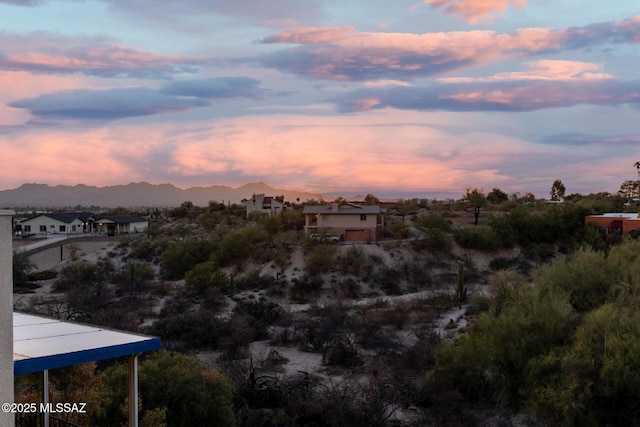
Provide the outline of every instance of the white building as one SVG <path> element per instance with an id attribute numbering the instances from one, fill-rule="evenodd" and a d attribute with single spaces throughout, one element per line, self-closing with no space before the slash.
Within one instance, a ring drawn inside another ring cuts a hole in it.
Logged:
<path id="1" fill-rule="evenodd" d="M 270 215 L 279 215 L 284 209 L 284 200 L 270 196 L 266 196 L 263 194 L 253 195 L 249 200 L 245 199 L 241 201 L 245 207 L 247 219 L 253 212 L 261 212 Z"/>
<path id="2" fill-rule="evenodd" d="M 71 212 L 69 213 L 44 213 L 22 221 L 17 224 L 18 233 L 23 235 L 40 234 L 57 234 L 78 235 L 86 233 L 94 233 L 114 235 L 118 234 L 135 233 L 144 232 L 148 227 L 148 221 L 145 217 L 134 215 L 95 215 L 89 212 Z"/>
<path id="3" fill-rule="evenodd" d="M 91 212 L 73 212 L 71 213 L 48 213 L 40 214 L 28 219 L 22 221 L 17 224 L 19 230 L 23 235 L 38 234 L 81 234 L 90 232 L 90 225 L 89 221 L 92 216 Z"/>

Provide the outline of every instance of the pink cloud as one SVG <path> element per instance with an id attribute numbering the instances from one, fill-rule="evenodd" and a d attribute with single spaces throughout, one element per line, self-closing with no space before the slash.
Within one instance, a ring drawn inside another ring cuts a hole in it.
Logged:
<path id="1" fill-rule="evenodd" d="M 2 132 L 0 126 L 0 180 L 6 188 L 13 188 L 25 182 L 102 185 L 135 181 L 171 182 L 179 186 L 220 184 L 238 186 L 250 181 L 261 180 L 281 188 L 304 188 L 320 192 L 404 190 L 424 193 L 442 191 L 461 194 L 467 186 L 499 187 L 506 191 L 535 191 L 543 180 L 543 195 L 548 192 L 548 176 L 555 176 L 560 166 L 569 176 L 574 166 L 563 161 L 569 156 L 591 171 L 605 160 L 576 150 L 574 145 L 541 144 L 509 136 L 523 131 L 516 121 L 479 113 L 467 114 L 463 122 L 456 113 L 406 111 L 387 108 L 357 115 L 341 116 L 310 116 L 274 114 L 219 119 L 215 122 L 165 123 L 142 125 L 119 123 L 89 130 L 67 128 Z M 608 164 L 628 164 L 625 152 L 602 148 Z M 600 187 L 617 180 L 615 175 L 599 183 Z"/>
<path id="2" fill-rule="evenodd" d="M 514 58 L 529 57 L 541 54 L 608 44 L 632 44 L 640 42 L 640 26 L 636 17 L 623 21 L 599 23 L 581 27 L 572 27 L 560 29 L 546 28 L 524 28 L 511 33 L 501 33 L 487 30 L 443 32 L 417 34 L 407 33 L 359 32 L 351 27 L 301 28 L 288 29 L 278 34 L 263 39 L 263 43 L 294 43 L 298 46 L 270 53 L 260 58 L 263 65 L 283 71 L 315 78 L 345 81 L 350 80 L 407 80 L 436 75 L 455 70 Z"/>
<path id="3" fill-rule="evenodd" d="M 7 52 L 0 56 L 0 70 L 21 71 L 44 74 L 81 74 L 105 77 L 167 77 L 176 73 L 195 72 L 201 59 L 187 59 L 176 56 L 155 54 L 100 38 L 75 38 L 45 33 L 35 33 L 25 36 L 0 33 L 0 50 Z"/>
<path id="4" fill-rule="evenodd" d="M 566 35 L 562 31 L 540 28 L 523 29 L 511 34 L 502 34 L 491 31 L 448 32 L 417 34 L 404 33 L 358 32 L 350 27 L 340 28 L 307 28 L 287 30 L 262 40 L 267 43 L 297 43 L 301 46 L 267 55 L 262 61 L 266 65 L 300 74 L 306 74 L 319 78 L 339 80 L 353 80 L 383 78 L 389 80 L 426 76 L 478 64 L 483 64 L 509 58 L 523 56 L 561 47 Z"/>
<path id="5" fill-rule="evenodd" d="M 263 39 L 263 43 L 282 43 L 305 44 L 337 43 L 353 34 L 357 33 L 354 27 L 349 26 L 343 27 L 307 27 L 287 29 L 273 36 Z"/>
<path id="6" fill-rule="evenodd" d="M 565 81 L 576 80 L 590 80 L 609 79 L 614 77 L 611 74 L 598 72 L 603 68 L 603 64 L 578 61 L 556 60 L 542 60 L 525 63 L 527 71 L 498 73 L 489 77 L 467 78 L 458 78 L 454 77 L 437 79 L 441 83 L 460 83 L 489 82 L 531 80 Z"/>
<path id="7" fill-rule="evenodd" d="M 470 23 L 477 23 L 480 21 L 486 21 L 494 19 L 496 12 L 503 12 L 510 8 L 508 7 L 523 8 L 527 6 L 527 0 L 422 0 L 426 4 L 430 4 L 432 8 L 436 8 L 443 9 L 446 13 L 458 16 L 466 20 Z"/>

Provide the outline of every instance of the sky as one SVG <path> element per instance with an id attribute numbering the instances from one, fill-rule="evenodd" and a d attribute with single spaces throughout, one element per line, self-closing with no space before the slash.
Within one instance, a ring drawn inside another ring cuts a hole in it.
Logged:
<path id="1" fill-rule="evenodd" d="M 640 159 L 640 2 L 625 0 L 366 0 L 0 0 L 0 190 L 15 188 L 24 183 L 107 186 L 134 182 L 171 183 L 181 188 L 217 185 L 239 186 L 260 180 L 276 188 L 342 195 L 371 193 L 378 196 L 427 197 L 463 195 L 467 188 L 500 189 L 508 194 L 530 192 L 547 199 L 553 182 L 560 178 L 569 193 L 616 192 L 623 181 L 639 177 L 634 163 Z"/>

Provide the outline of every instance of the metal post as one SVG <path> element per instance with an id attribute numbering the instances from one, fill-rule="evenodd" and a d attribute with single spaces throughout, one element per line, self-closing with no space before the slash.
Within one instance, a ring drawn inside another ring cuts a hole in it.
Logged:
<path id="1" fill-rule="evenodd" d="M 48 404 L 50 400 L 49 391 L 49 374 L 48 370 L 43 370 L 43 403 L 46 409 L 48 408 Z M 50 415 L 47 409 L 43 414 L 44 419 L 43 420 L 43 427 L 49 427 L 50 423 Z"/>
<path id="2" fill-rule="evenodd" d="M 12 240 L 13 217 L 14 211 L 0 209 L 0 403 L 14 403 L 14 373 L 13 350 L 13 265 L 12 259 L 13 255 Z M 12 427 L 16 424 L 14 414 L 9 411 L 0 411 L 0 425 L 4 427 Z"/>
<path id="3" fill-rule="evenodd" d="M 129 356 L 129 427 L 138 427 L 138 367 L 137 362 L 138 354 Z"/>

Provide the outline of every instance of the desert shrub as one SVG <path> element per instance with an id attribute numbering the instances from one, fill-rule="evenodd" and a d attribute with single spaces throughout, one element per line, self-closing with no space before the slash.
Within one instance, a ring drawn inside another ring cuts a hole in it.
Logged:
<path id="1" fill-rule="evenodd" d="M 18 252 L 14 251 L 12 260 L 13 284 L 14 289 L 21 287 L 27 284 L 29 277 L 30 272 L 35 268 L 28 255 L 27 252 Z"/>
<path id="2" fill-rule="evenodd" d="M 450 233 L 452 230 L 451 222 L 440 215 L 432 214 L 418 215 L 414 220 L 415 227 L 424 231 L 431 230 L 439 230 L 445 233 Z"/>
<path id="3" fill-rule="evenodd" d="M 385 224 L 385 231 L 392 237 L 396 239 L 407 239 L 410 235 L 408 227 L 401 221 L 396 219 L 389 219 Z"/>
<path id="4" fill-rule="evenodd" d="M 130 256 L 133 258 L 139 259 L 150 262 L 157 258 L 170 244 L 170 240 L 166 238 L 154 238 L 147 236 L 132 241 L 130 248 Z"/>
<path id="5" fill-rule="evenodd" d="M 382 290 L 386 293 L 390 295 L 397 295 L 402 293 L 401 283 L 403 279 L 403 275 L 401 270 L 391 267 L 385 267 L 380 268 L 372 278 L 373 282 L 379 285 Z"/>
<path id="6" fill-rule="evenodd" d="M 542 263 L 548 261 L 556 256 L 556 250 L 555 246 L 549 243 L 534 243 L 532 244 L 528 244 L 522 247 L 522 254 L 524 258 L 531 262 L 538 263 Z"/>
<path id="7" fill-rule="evenodd" d="M 430 228 L 425 231 L 424 237 L 418 239 L 412 240 L 411 244 L 414 249 L 418 251 L 424 250 L 428 250 L 433 253 L 447 254 L 451 252 L 453 245 L 452 239 L 449 233 L 437 228 Z"/>
<path id="8" fill-rule="evenodd" d="M 532 273 L 534 281 L 540 286 L 544 286 L 552 292 L 569 292 L 571 303 L 578 312 L 585 312 L 591 310 L 606 302 L 613 281 L 613 277 L 608 269 L 605 254 L 591 249 L 581 249 L 568 257 L 548 265 L 543 266 Z"/>
<path id="9" fill-rule="evenodd" d="M 560 206 L 551 206 L 542 211 L 536 211 L 525 207 L 521 207 L 499 217 L 492 218 L 490 223 L 503 246 L 509 246 L 515 243 L 522 245 L 542 243 L 552 243 L 563 240 L 565 241 L 565 246 L 572 247 L 584 242 L 592 242 L 592 235 L 586 231 L 583 218 L 591 212 L 583 206 L 569 204 Z"/>
<path id="10" fill-rule="evenodd" d="M 292 284 L 290 291 L 290 297 L 295 301 L 304 303 L 317 296 L 323 285 L 324 281 L 320 276 L 313 276 L 306 274 L 302 276 L 291 279 Z"/>
<path id="11" fill-rule="evenodd" d="M 49 280 L 57 278 L 58 274 L 59 273 L 55 270 L 46 270 L 42 271 L 34 272 L 28 274 L 28 280 L 35 281 L 45 280 Z"/>
<path id="12" fill-rule="evenodd" d="M 283 315 L 283 310 L 277 303 L 262 301 L 240 301 L 234 309 L 234 314 L 242 315 L 246 315 L 251 317 L 252 326 L 256 333 L 260 338 L 264 337 L 267 327 L 279 321 Z"/>
<path id="13" fill-rule="evenodd" d="M 194 291 L 200 295 L 203 295 L 208 289 L 214 289 L 223 293 L 231 292 L 231 283 L 228 276 L 222 269 L 218 267 L 212 261 L 208 261 L 196 265 L 189 271 L 185 274 L 185 286 L 189 289 Z"/>
<path id="14" fill-rule="evenodd" d="M 223 229 L 219 230 L 214 234 L 213 238 L 217 243 L 217 247 L 213 256 L 217 264 L 221 266 L 226 266 L 238 263 L 239 264 L 249 259 L 259 257 L 261 252 L 260 248 L 260 244 L 269 241 L 269 235 L 262 227 L 254 225 L 240 229 Z"/>
<path id="15" fill-rule="evenodd" d="M 552 294 L 535 287 L 526 289 L 512 306 L 499 311 L 499 314 L 483 313 L 478 319 L 472 334 L 460 338 L 455 345 L 445 345 L 438 350 L 436 356 L 437 364 L 434 377 L 437 385 L 461 391 L 473 399 L 517 407 L 523 396 L 527 394 L 526 370 L 530 361 L 534 358 L 545 354 L 551 349 L 566 343 L 575 327 L 576 317 L 567 293 Z"/>
<path id="16" fill-rule="evenodd" d="M 371 267 L 367 255 L 361 246 L 350 246 L 340 254 L 336 256 L 337 265 L 339 269 L 348 274 L 352 274 L 358 276 L 363 274 Z"/>
<path id="17" fill-rule="evenodd" d="M 337 295 L 342 296 L 349 298 L 355 299 L 360 296 L 361 288 L 360 283 L 352 277 L 347 277 L 338 284 L 334 286 L 334 291 Z"/>
<path id="18" fill-rule="evenodd" d="M 119 285 L 121 289 L 129 291 L 140 291 L 146 288 L 149 283 L 155 278 L 155 273 L 152 267 L 147 264 L 129 261 L 118 275 L 114 277 L 114 281 Z"/>
<path id="19" fill-rule="evenodd" d="M 71 263 L 62 269 L 57 280 L 54 285 L 55 291 L 64 291 L 70 288 L 89 286 L 99 284 L 104 284 L 112 275 L 114 268 L 111 261 L 100 261 L 95 264 L 85 260 L 80 260 Z"/>
<path id="20" fill-rule="evenodd" d="M 194 268 L 197 264 L 208 261 L 216 247 L 213 241 L 202 239 L 189 239 L 182 241 L 173 243 L 162 252 L 160 259 L 160 263 L 164 276 L 169 279 L 179 279 L 184 277 L 185 273 Z"/>
<path id="21" fill-rule="evenodd" d="M 499 246 L 499 240 L 493 229 L 489 226 L 478 225 L 480 226 L 464 226 L 455 230 L 455 240 L 461 247 L 471 249 L 485 250 L 489 251 L 497 249 Z"/>
<path id="22" fill-rule="evenodd" d="M 636 425 L 638 421 L 640 389 L 640 317 L 637 308 L 640 298 L 637 291 L 640 287 L 640 243 L 624 241 L 620 246 L 612 247 L 609 255 L 587 248 L 578 250 L 570 256 L 533 271 L 531 283 L 525 283 L 515 272 L 507 270 L 498 273 L 490 284 L 491 300 L 483 302 L 489 306 L 468 333 L 454 344 L 445 344 L 436 354 L 436 365 L 428 382 L 437 392 L 458 391 L 471 398 L 508 406 L 515 409 L 525 407 L 556 425 Z"/>
<path id="23" fill-rule="evenodd" d="M 428 248 L 430 251 L 440 253 L 450 253 L 453 245 L 452 239 L 449 233 L 443 230 L 434 228 L 435 229 L 429 229 L 426 233 L 425 239 L 427 240 Z"/>
<path id="24" fill-rule="evenodd" d="M 301 317 L 295 319 L 293 326 L 293 340 L 298 343 L 301 349 L 322 352 L 324 351 L 325 347 L 331 340 L 342 332 L 350 323 L 347 306 L 338 303 L 321 308 L 317 308 Z"/>
<path id="25" fill-rule="evenodd" d="M 361 357 L 359 347 L 355 339 L 355 335 L 344 330 L 343 333 L 335 337 L 326 344 L 323 353 L 322 363 L 329 366 L 337 366 L 345 368 L 354 368 L 363 364 L 363 361 Z"/>
<path id="26" fill-rule="evenodd" d="M 640 371 L 638 367 L 640 360 L 640 317 L 635 309 L 624 308 L 613 304 L 606 304 L 586 315 L 582 324 L 577 330 L 572 344 L 565 353 L 554 352 L 544 357 L 539 357 L 532 363 L 528 373 L 532 393 L 528 402 L 529 408 L 542 416 L 564 425 L 598 426 L 603 425 L 637 425 L 640 408 Z"/>
<path id="27" fill-rule="evenodd" d="M 305 272 L 311 276 L 319 275 L 328 272 L 333 268 L 335 259 L 336 246 L 329 244 L 317 244 L 310 247 L 305 259 Z"/>
<path id="28" fill-rule="evenodd" d="M 513 268 L 515 264 L 517 264 L 518 260 L 517 258 L 497 257 L 492 259 L 489 263 L 489 268 L 495 271 L 508 269 Z"/>
<path id="29" fill-rule="evenodd" d="M 276 285 L 276 280 L 273 276 L 267 275 L 262 274 L 259 269 L 252 269 L 247 273 L 236 281 L 235 285 L 238 289 L 247 290 L 267 289 L 272 287 Z"/>
<path id="30" fill-rule="evenodd" d="M 199 310 L 195 312 L 181 312 L 168 309 L 163 309 L 159 316 L 147 332 L 153 335 L 159 336 L 163 340 L 163 345 L 170 349 L 218 349 L 226 332 L 226 323 L 214 316 L 207 310 Z"/>

